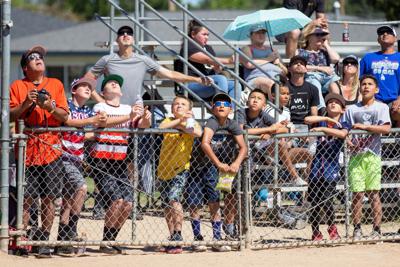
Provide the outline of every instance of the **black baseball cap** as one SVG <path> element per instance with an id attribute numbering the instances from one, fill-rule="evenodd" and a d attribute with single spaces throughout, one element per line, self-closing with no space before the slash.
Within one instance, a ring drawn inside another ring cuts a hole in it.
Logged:
<path id="1" fill-rule="evenodd" d="M 105 77 L 104 78 L 102 83 L 101 90 L 103 90 L 107 82 L 111 81 L 112 80 L 116 81 L 120 86 L 121 88 L 123 84 L 123 78 L 121 76 L 114 74 L 110 74 L 112 75 L 109 75 Z"/>
<path id="2" fill-rule="evenodd" d="M 394 36 L 397 36 L 397 34 L 394 28 L 388 25 L 384 25 L 377 28 L 377 32 L 378 36 L 383 34 L 384 33 L 388 33 Z"/>
<path id="3" fill-rule="evenodd" d="M 339 101 L 343 108 L 345 108 L 346 104 L 345 103 L 345 99 L 339 94 L 333 93 L 329 93 L 325 98 L 325 103 L 328 104 L 330 100 L 334 99 Z"/>
<path id="4" fill-rule="evenodd" d="M 342 62 L 344 66 L 345 65 L 348 63 L 354 63 L 355 65 L 359 65 L 359 62 L 357 57 L 353 55 L 348 55 L 350 56 L 346 56 L 343 60 Z"/>
<path id="5" fill-rule="evenodd" d="M 127 33 L 129 35 L 133 35 L 133 31 L 132 27 L 125 25 L 123 26 L 122 26 L 118 29 L 117 34 L 120 35 L 124 35 L 122 34 Z"/>
<path id="6" fill-rule="evenodd" d="M 307 65 L 307 61 L 304 57 L 297 55 L 295 56 L 294 56 L 290 59 L 289 66 L 289 67 L 295 64 L 300 61 L 302 64 L 302 65 L 306 66 Z"/>
<path id="7" fill-rule="evenodd" d="M 220 92 L 222 93 L 218 93 L 213 96 L 212 100 L 212 104 L 213 104 L 218 101 L 226 101 L 230 103 L 232 102 L 230 96 L 228 94 L 224 93 Z"/>

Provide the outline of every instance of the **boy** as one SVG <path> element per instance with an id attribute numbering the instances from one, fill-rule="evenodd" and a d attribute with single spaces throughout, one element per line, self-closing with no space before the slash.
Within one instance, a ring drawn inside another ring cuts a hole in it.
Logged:
<path id="1" fill-rule="evenodd" d="M 128 175 L 128 170 L 126 161 L 128 144 L 128 133 L 101 132 L 95 134 L 95 138 L 96 142 L 92 151 L 94 180 L 99 191 L 103 198 L 106 211 L 103 234 L 103 241 L 114 241 L 123 225 L 131 212 L 133 199 L 132 188 Z M 102 92 L 105 102 L 94 105 L 94 112 L 107 112 L 107 123 L 106 127 L 123 128 L 137 127 L 142 128 L 149 128 L 151 121 L 151 114 L 146 110 L 144 113 L 142 105 L 137 104 L 132 107 L 120 103 L 122 95 L 121 88 L 123 81 L 122 77 L 118 75 L 110 75 L 105 77 L 102 83 Z M 109 254 L 123 254 L 124 252 L 122 248 L 118 246 L 100 246 L 100 251 Z"/>
<path id="2" fill-rule="evenodd" d="M 248 108 L 238 113 L 238 120 L 241 128 L 247 129 L 249 135 L 260 135 L 261 139 L 265 139 L 269 139 L 271 134 L 286 133 L 288 132 L 287 126 L 290 121 L 284 120 L 275 123 L 275 119 L 267 113 L 262 111 L 266 108 L 266 95 L 261 89 L 255 89 L 249 94 L 248 104 Z M 286 145 L 282 142 L 279 142 L 279 154 L 285 166 L 288 170 L 295 184 L 300 186 L 307 185 L 307 184 L 298 174 L 290 159 Z M 266 152 L 273 153 L 273 147 L 269 141 L 266 142 Z M 284 84 L 280 86 L 280 91 L 288 90 L 288 86 Z M 261 140 L 257 144 L 262 144 Z M 285 94 L 281 97 L 284 98 Z M 262 147 L 263 145 L 258 146 Z"/>
<path id="3" fill-rule="evenodd" d="M 312 241 L 321 241 L 323 237 L 319 229 L 321 217 L 327 217 L 328 231 L 330 240 L 336 240 L 340 238 L 336 227 L 334 223 L 335 218 L 334 205 L 334 198 L 336 191 L 336 186 L 340 177 L 339 173 L 340 171 L 339 156 L 343 146 L 343 139 L 347 137 L 348 130 L 344 128 L 341 123 L 343 114 L 345 110 L 345 100 L 340 94 L 330 93 L 325 97 L 327 116 L 309 116 L 304 119 L 306 124 L 318 124 L 318 126 L 310 130 L 316 132 L 323 132 L 327 136 L 322 136 L 318 138 L 316 152 L 315 156 L 312 162 L 312 166 L 308 191 L 308 199 L 312 207 L 310 217 L 312 232 Z"/>
<path id="4" fill-rule="evenodd" d="M 368 193 L 368 198 L 370 199 L 373 213 L 373 229 L 370 236 L 372 238 L 379 238 L 381 234 L 380 226 L 382 217 L 382 210 L 379 192 L 381 188 L 381 172 L 382 168 L 381 161 L 381 143 L 380 134 L 389 134 L 391 126 L 389 107 L 385 104 L 380 102 L 375 99 L 375 94 L 379 92 L 378 84 L 376 78 L 371 75 L 364 75 L 360 80 L 360 90 L 362 97 L 362 101 L 356 104 L 349 106 L 345 114 L 344 121 L 353 129 L 364 130 L 373 133 L 366 135 L 354 135 L 349 145 L 351 155 L 349 163 L 349 181 L 350 191 L 353 192 L 353 199 L 352 208 L 354 229 L 353 236 L 354 239 L 362 238 L 361 222 L 362 212 L 362 201 L 364 197 L 364 192 Z"/>
<path id="5" fill-rule="evenodd" d="M 183 134 L 177 133 L 166 133 L 162 142 L 159 164 L 157 172 L 158 177 L 162 180 L 161 189 L 161 196 L 163 205 L 165 205 L 165 217 L 169 229 L 171 241 L 182 241 L 183 208 L 180 202 L 181 196 L 189 174 L 190 162 L 191 154 L 195 137 L 200 137 L 202 133 L 201 127 L 196 121 L 195 125 L 189 125 L 191 120 L 193 120 L 192 107 L 192 101 L 184 96 L 178 96 L 174 98 L 171 109 L 173 117 L 165 118 L 158 128 L 165 129 L 171 128 L 183 131 Z M 182 249 L 179 245 L 175 247 L 167 247 L 167 253 L 172 254 L 182 253 Z"/>
<path id="6" fill-rule="evenodd" d="M 206 162 L 195 176 L 190 178 L 194 181 L 188 185 L 188 203 L 191 211 L 192 223 L 192 227 L 195 239 L 199 241 L 203 240 L 200 230 L 200 207 L 204 197 L 208 202 L 210 209 L 214 241 L 222 240 L 221 231 L 221 217 L 219 213 L 219 191 L 215 189 L 218 181 L 218 171 L 233 174 L 237 174 L 241 163 L 247 155 L 247 148 L 244 140 L 242 131 L 237 122 L 229 119 L 228 115 L 232 112 L 231 99 L 226 93 L 217 93 L 212 100 L 212 109 L 213 117 L 207 120 L 204 130 L 201 146 L 202 150 L 211 162 Z M 228 236 L 235 237 L 235 231 L 234 221 L 236 214 L 236 201 L 234 193 L 227 193 L 224 200 L 225 204 L 224 210 L 225 216 L 225 231 Z M 231 250 L 231 246 L 218 246 L 213 249 L 221 252 Z M 236 157 L 232 162 L 231 155 L 236 152 L 236 143 L 240 147 Z M 214 134 L 222 130 L 228 131 L 231 135 L 226 135 Z"/>
<path id="7" fill-rule="evenodd" d="M 60 220 L 57 240 L 72 240 L 77 237 L 77 226 L 80 214 L 85 198 L 87 191 L 87 187 L 85 179 L 83 175 L 83 169 L 82 162 L 84 155 L 84 146 L 85 132 L 63 132 L 62 137 L 62 148 L 64 152 L 62 158 L 65 174 L 63 189 L 63 204 L 60 216 Z M 96 89 L 96 81 L 89 78 L 81 78 L 73 81 L 71 85 L 71 90 L 72 98 L 67 100 L 70 111 L 68 119 L 64 124 L 71 127 L 83 127 L 89 125 L 104 127 L 107 119 L 106 114 L 95 114 L 92 109 L 84 104 L 90 99 L 92 91 Z M 57 254 L 72 255 L 74 251 L 72 247 L 63 247 L 56 248 Z"/>

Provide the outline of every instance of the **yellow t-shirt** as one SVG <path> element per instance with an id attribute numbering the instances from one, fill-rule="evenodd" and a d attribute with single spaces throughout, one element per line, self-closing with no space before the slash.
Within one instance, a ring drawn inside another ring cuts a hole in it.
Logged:
<path id="1" fill-rule="evenodd" d="M 190 166 L 190 160 L 194 141 L 194 137 L 189 134 L 185 133 L 166 133 L 163 140 L 160 155 L 159 164 L 157 170 L 157 176 L 162 180 L 169 180 L 171 179 L 184 170 L 189 170 Z M 175 118 L 167 118 L 162 122 L 168 122 L 173 120 Z"/>

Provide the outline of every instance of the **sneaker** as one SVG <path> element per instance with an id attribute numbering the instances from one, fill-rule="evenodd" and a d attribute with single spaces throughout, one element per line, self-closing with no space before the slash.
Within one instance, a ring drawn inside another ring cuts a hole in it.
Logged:
<path id="1" fill-rule="evenodd" d="M 363 236 L 361 228 L 356 228 L 355 230 L 354 228 L 353 234 L 353 238 L 354 240 L 358 240 L 362 238 L 363 238 Z"/>
<path id="2" fill-rule="evenodd" d="M 50 247 L 39 247 L 38 250 L 37 257 L 40 258 L 51 258 L 52 256 L 52 249 L 51 251 Z"/>
<path id="3" fill-rule="evenodd" d="M 115 255 L 118 254 L 126 254 L 124 249 L 121 248 L 117 246 L 100 246 L 99 251 L 105 254 Z"/>
<path id="4" fill-rule="evenodd" d="M 313 232 L 312 237 L 312 241 L 321 241 L 323 240 L 323 236 L 321 232 L 319 231 L 315 231 L 317 232 Z"/>
<path id="5" fill-rule="evenodd" d="M 55 250 L 55 254 L 59 255 L 60 256 L 67 257 L 71 257 L 75 255 L 75 251 L 73 247 L 61 246 L 63 247 L 56 247 Z"/>
<path id="6" fill-rule="evenodd" d="M 380 231 L 374 230 L 373 229 L 371 233 L 368 237 L 368 238 L 373 239 L 377 239 L 381 237 L 382 236 Z"/>
<path id="7" fill-rule="evenodd" d="M 170 246 L 172 247 L 169 247 L 166 249 L 166 253 L 169 254 L 179 254 L 183 252 L 183 250 L 181 246 Z"/>
<path id="8" fill-rule="evenodd" d="M 231 246 L 227 245 L 213 245 L 212 249 L 217 252 L 230 252 L 232 250 Z M 215 239 L 212 241 L 221 241 L 219 240 L 215 240 Z"/>
<path id="9" fill-rule="evenodd" d="M 335 225 L 331 225 L 328 229 L 329 236 L 330 240 L 336 240 L 340 239 L 340 236 L 337 230 L 337 227 Z"/>
<path id="10" fill-rule="evenodd" d="M 207 251 L 207 246 L 203 245 L 192 245 L 192 250 L 196 252 L 203 252 Z M 204 241 L 204 239 L 202 235 L 201 235 L 194 237 L 194 241 Z"/>
<path id="11" fill-rule="evenodd" d="M 294 184 L 298 186 L 306 186 L 309 184 L 300 177 L 298 177 L 294 180 Z"/>

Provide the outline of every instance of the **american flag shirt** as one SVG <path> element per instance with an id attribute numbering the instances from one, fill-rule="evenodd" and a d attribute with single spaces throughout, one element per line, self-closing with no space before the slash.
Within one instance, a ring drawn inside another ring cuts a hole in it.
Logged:
<path id="1" fill-rule="evenodd" d="M 84 145 L 85 133 L 82 131 L 76 131 L 74 132 L 63 132 L 62 140 L 63 156 L 69 158 L 78 160 L 82 160 L 84 156 Z M 73 103 L 72 99 L 68 99 L 68 105 L 70 110 L 69 119 L 76 120 L 86 119 L 90 117 L 97 115 L 92 109 L 85 105 L 81 107 L 77 106 Z"/>

